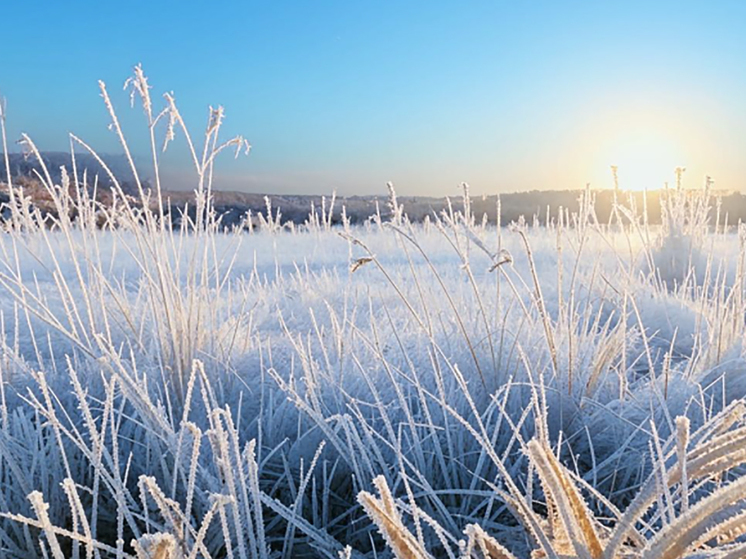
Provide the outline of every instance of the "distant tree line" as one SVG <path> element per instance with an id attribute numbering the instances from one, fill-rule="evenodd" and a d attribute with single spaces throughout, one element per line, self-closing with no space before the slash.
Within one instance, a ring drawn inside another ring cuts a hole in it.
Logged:
<path id="1" fill-rule="evenodd" d="M 500 223 L 505 225 L 518 220 L 522 216 L 530 223 L 535 221 L 542 225 L 558 218 L 559 212 L 577 213 L 582 190 L 547 191 L 533 190 L 506 194 L 470 197 L 471 211 L 477 221 L 485 219 L 492 224 L 497 222 L 498 198 L 500 209 Z M 661 222 L 661 190 L 647 193 L 606 190 L 590 191 L 594 199 L 595 218 L 601 223 L 609 223 L 615 200 L 628 207 L 635 206 L 639 216 L 646 209 L 649 222 L 654 225 Z M 215 191 L 212 205 L 226 227 L 240 225 L 250 215 L 267 214 L 265 194 Z M 46 190 L 39 181 L 37 174 L 45 175 L 36 157 L 10 153 L 10 166 L 13 183 L 22 186 L 27 194 L 42 212 L 52 214 L 56 211 Z M 319 214 L 330 209 L 332 197 L 316 195 L 270 195 L 273 212 L 281 211 L 281 221 L 302 224 L 307 220 L 312 208 Z M 341 223 L 341 206 L 352 224 L 361 223 L 378 213 L 384 221 L 390 214 L 387 196 L 350 196 L 337 198 L 334 202 L 331 224 Z M 78 177 L 81 181 L 83 169 L 87 170 L 89 192 L 93 194 L 93 184 L 97 184 L 96 194 L 99 202 L 107 205 L 111 200 L 112 180 L 97 160 L 89 154 L 76 154 Z M 399 196 L 398 201 L 411 221 L 418 222 L 448 210 L 450 200 L 443 197 L 413 196 Z M 716 192 L 713 198 L 712 222 L 719 202 L 720 224 L 727 218 L 729 225 L 746 221 L 746 196 L 740 193 Z M 138 203 L 139 197 L 131 168 L 124 156 L 106 155 L 103 159 L 133 203 Z M 193 219 L 195 206 L 192 191 L 166 190 L 164 194 L 166 211 L 177 223 L 185 212 Z M 54 184 L 62 184 L 62 166 L 70 170 L 72 161 L 70 154 L 61 152 L 44 152 L 42 156 Z M 0 183 L 0 209 L 8 201 L 6 184 Z M 464 204 L 461 197 L 455 196 L 450 199 L 452 207 L 460 210 Z M 146 180 L 143 184 L 146 191 L 152 187 Z"/>

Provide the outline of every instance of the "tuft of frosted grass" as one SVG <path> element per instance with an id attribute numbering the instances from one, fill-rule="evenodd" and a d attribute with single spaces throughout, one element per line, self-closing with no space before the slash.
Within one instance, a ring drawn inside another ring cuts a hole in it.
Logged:
<path id="1" fill-rule="evenodd" d="M 706 557 L 732 558 L 744 553 L 746 546 L 741 539 L 746 532 L 746 502 L 743 498 L 746 478 L 740 477 L 711 491 L 690 508 L 686 469 L 688 463 L 692 480 L 707 483 L 733 468 L 746 463 L 746 455 L 740 447 L 743 428 L 731 430 L 734 416 L 742 422 L 745 408 L 739 406 L 712 417 L 705 430 L 696 432 L 697 444 L 689 451 L 689 423 L 683 416 L 676 419 L 678 431 L 664 445 L 657 443 L 660 471 L 653 472 L 624 513 L 611 509 L 611 518 L 597 517 L 591 509 L 572 472 L 561 463 L 550 446 L 539 438 L 534 438 L 524 446 L 541 483 L 546 514 L 539 518 L 525 497 L 510 484 L 508 492 L 498 490 L 501 499 L 510 504 L 511 510 L 531 536 L 534 557 L 562 557 L 624 559 L 681 559 L 695 557 L 697 550 L 706 549 Z M 381 498 L 362 490 L 358 497 L 366 513 L 376 525 L 394 556 L 402 559 L 433 556 L 421 540 L 414 538 L 399 512 L 401 506 L 397 504 L 385 479 L 379 476 L 374 482 Z M 457 542 L 461 557 L 488 557 L 500 559 L 514 559 L 515 555 L 476 524 L 469 524 L 464 531 L 469 540 Z M 405 509 L 412 515 L 425 514 L 414 504 Z M 448 543 L 441 539 L 446 555 L 455 557 Z M 671 489 L 681 485 L 681 492 L 673 493 Z M 547 420 L 538 413 L 540 422 Z M 672 457 L 674 445 L 678 454 Z"/>

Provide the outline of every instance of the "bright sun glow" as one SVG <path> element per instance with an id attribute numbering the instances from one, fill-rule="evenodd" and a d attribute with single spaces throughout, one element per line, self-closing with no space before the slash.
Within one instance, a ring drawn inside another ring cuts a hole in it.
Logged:
<path id="1" fill-rule="evenodd" d="M 663 188 L 666 182 L 673 186 L 675 182 L 675 168 L 680 167 L 696 166 L 691 156 L 701 152 L 703 146 L 699 145 L 692 130 L 664 111 L 654 111 L 641 107 L 633 106 L 607 112 L 599 110 L 598 117 L 588 122 L 580 132 L 584 137 L 581 148 L 576 155 L 578 163 L 582 166 L 581 156 L 585 158 L 587 169 L 584 179 L 597 188 L 608 188 L 613 186 L 611 166 L 616 166 L 618 171 L 619 189 L 638 191 L 646 189 L 651 191 Z"/>
<path id="2" fill-rule="evenodd" d="M 676 142 L 662 134 L 640 130 L 612 140 L 601 150 L 598 162 L 606 167 L 608 174 L 610 165 L 616 165 L 618 169 L 619 187 L 624 190 L 655 190 L 663 187 L 665 182 L 673 183 L 674 177 L 674 169 L 679 166 L 685 166 L 682 151 Z"/>

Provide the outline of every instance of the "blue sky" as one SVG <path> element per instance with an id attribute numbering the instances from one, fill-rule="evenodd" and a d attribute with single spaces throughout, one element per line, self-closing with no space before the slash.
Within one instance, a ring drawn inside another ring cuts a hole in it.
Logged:
<path id="1" fill-rule="evenodd" d="M 43 150 L 68 150 L 67 132 L 75 132 L 104 153 L 118 150 L 96 87 L 98 78 L 107 82 L 135 152 L 147 160 L 146 130 L 140 109 L 132 110 L 121 87 L 135 63 L 142 63 L 156 96 L 171 90 L 195 136 L 204 128 L 209 104 L 226 108 L 225 136 L 242 133 L 254 146 L 248 159 L 221 159 L 218 187 L 256 192 L 369 194 L 383 192 L 389 179 L 402 194 L 454 194 L 459 181 L 469 181 L 475 194 L 553 188 L 610 187 L 609 164 L 619 164 L 622 187 L 658 187 L 678 164 L 687 166 L 687 182 L 694 186 L 710 173 L 720 188 L 743 189 L 746 172 L 746 2 L 588 2 L 322 1 L 314 2 L 42 2 L 32 13 L 20 1 L 3 4 L 4 48 L 0 57 L 0 94 L 7 98 L 11 138 L 27 131 Z M 177 142 L 163 161 L 170 185 L 194 188 L 183 142 Z"/>

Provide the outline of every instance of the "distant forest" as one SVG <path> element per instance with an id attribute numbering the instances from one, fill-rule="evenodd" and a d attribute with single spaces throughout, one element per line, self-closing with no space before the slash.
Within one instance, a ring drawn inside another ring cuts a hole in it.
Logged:
<path id="1" fill-rule="evenodd" d="M 219 191 L 214 192 L 214 207 L 226 226 L 239 224 L 250 211 L 253 216 L 266 213 L 266 196 L 270 197 L 273 213 L 280 210 L 282 222 L 290 221 L 297 224 L 305 222 L 312 207 L 320 214 L 322 205 L 329 207 L 332 195 L 280 195 Z M 530 223 L 546 224 L 547 216 L 556 220 L 560 207 L 571 214 L 578 211 L 582 190 L 533 190 L 499 195 L 502 225 L 506 225 L 523 217 Z M 20 154 L 10 154 L 10 166 L 13 183 L 24 187 L 27 194 L 43 212 L 53 213 L 54 209 L 37 176 L 45 173 L 34 157 L 28 158 Z M 352 223 L 360 223 L 379 212 L 384 219 L 389 216 L 388 194 L 375 195 L 336 197 L 332 223 L 341 221 L 341 206 L 345 206 L 346 214 Z M 740 221 L 746 222 L 746 196 L 740 193 L 714 191 L 712 203 L 712 219 L 714 223 L 719 204 L 720 223 L 736 224 Z M 447 209 L 449 200 L 443 197 L 411 196 L 399 196 L 398 201 L 412 221 L 417 222 Z M 650 224 L 661 223 L 661 190 L 645 193 L 621 191 L 616 194 L 617 201 L 628 207 L 634 203 L 639 213 L 646 207 Z M 94 177 L 98 176 L 97 199 L 106 204 L 111 198 L 111 182 L 100 163 L 88 154 L 75 154 L 80 176 L 87 169 L 88 184 L 92 186 Z M 103 161 L 120 182 L 126 194 L 138 199 L 133 175 L 124 156 L 102 156 Z M 484 215 L 491 224 L 496 222 L 498 195 L 470 197 L 471 211 L 477 221 L 481 221 Z M 591 190 L 595 199 L 595 213 L 599 223 L 609 222 L 615 196 L 613 189 Z M 70 153 L 44 152 L 43 157 L 53 182 L 58 185 L 62 183 L 61 167 L 71 168 Z M 192 207 L 192 191 L 170 189 L 163 192 L 167 210 L 179 214 L 188 202 Z M 0 181 L 0 204 L 7 203 L 7 185 Z M 449 198 L 455 208 L 461 209 L 463 202 L 459 195 Z M 0 178 L 6 175 L 3 163 Z M 144 182 L 145 189 L 151 188 L 151 184 Z"/>

